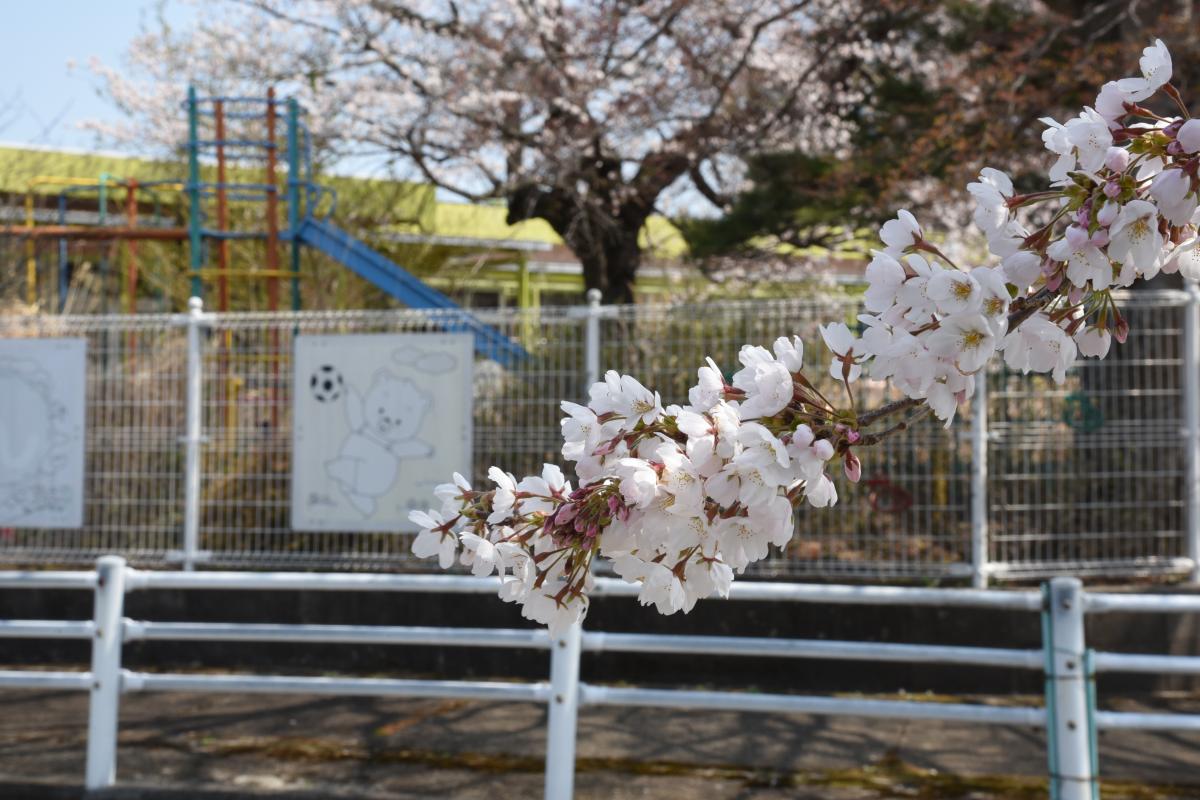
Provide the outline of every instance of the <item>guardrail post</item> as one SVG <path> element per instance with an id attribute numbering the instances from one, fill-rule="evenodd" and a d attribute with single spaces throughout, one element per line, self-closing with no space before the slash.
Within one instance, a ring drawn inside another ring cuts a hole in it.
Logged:
<path id="1" fill-rule="evenodd" d="M 544 793 L 545 800 L 572 800 L 574 779 L 582 624 L 577 622 L 553 642 L 551 652 L 551 694 L 549 704 Z"/>
<path id="2" fill-rule="evenodd" d="M 1183 372 L 1182 379 L 1187 455 L 1187 486 L 1186 490 L 1187 506 L 1187 555 L 1192 561 L 1189 579 L 1192 583 L 1200 582 L 1200 288 L 1195 281 L 1185 281 L 1187 293 L 1184 322 Z"/>
<path id="3" fill-rule="evenodd" d="M 601 292 L 596 289 L 590 289 L 587 293 L 588 306 L 585 321 L 585 339 L 584 368 L 586 385 L 584 391 L 585 395 L 592 385 L 600 381 L 601 377 L 600 362 L 600 338 Z"/>
<path id="4" fill-rule="evenodd" d="M 118 556 L 104 556 L 97 561 L 98 580 L 94 596 L 94 633 L 91 664 L 92 685 L 90 693 L 85 784 L 88 791 L 112 786 L 115 781 L 119 704 L 121 689 L 122 624 L 125 589 L 125 560 Z"/>
<path id="5" fill-rule="evenodd" d="M 988 498 L 987 494 L 988 474 L 988 402 L 987 373 L 986 369 L 977 374 L 971 426 L 971 446 L 972 460 L 971 483 L 971 565 L 972 587 L 982 589 L 988 586 Z"/>
<path id="6" fill-rule="evenodd" d="M 203 302 L 198 296 L 189 299 L 187 322 L 186 424 L 184 440 L 185 444 L 185 495 L 182 562 L 184 570 L 190 571 L 194 569 L 198 554 L 201 456 L 203 410 L 202 405 L 202 352 L 201 327 L 203 312 Z"/>
<path id="7" fill-rule="evenodd" d="M 1049 752 L 1051 800 L 1094 800 L 1098 789 L 1093 769 L 1092 738 L 1085 642 L 1082 583 L 1078 578 L 1058 577 L 1043 585 L 1045 600 L 1043 623 L 1046 671 L 1047 746 Z"/>

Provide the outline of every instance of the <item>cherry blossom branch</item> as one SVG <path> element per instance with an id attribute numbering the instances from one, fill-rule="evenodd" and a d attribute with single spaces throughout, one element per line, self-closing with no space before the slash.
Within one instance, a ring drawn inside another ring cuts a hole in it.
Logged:
<path id="1" fill-rule="evenodd" d="M 1200 120 L 1151 116 L 1140 104 L 1170 81 L 1171 59 L 1160 41 L 1142 55 L 1142 76 L 1104 85 L 1095 105 L 1065 124 L 1047 120 L 1046 146 L 1056 156 L 1049 190 L 1016 196 L 1007 174 L 986 167 L 968 188 L 976 202 L 975 219 L 999 264 L 961 269 L 932 244 L 913 215 L 903 209 L 879 231 L 883 245 L 867 267 L 860 336 L 841 321 L 819 328 L 830 357 L 824 379 L 843 384 L 848 398 L 843 409 L 823 395 L 804 360 L 804 343 L 797 337 L 779 337 L 770 349 L 746 344 L 737 355 L 741 368 L 729 379 L 711 358 L 698 371 L 686 405 L 668 405 L 633 377 L 612 371 L 590 389 L 587 404 L 562 403 L 563 458 L 574 463 L 579 486 L 574 489 L 555 465 L 519 480 L 495 467 L 488 470 L 494 491 L 475 492 L 461 476 L 437 490 L 443 509 L 412 514 L 422 530 L 412 545 L 416 554 L 470 566 L 474 574 L 500 573 L 503 599 L 520 603 L 525 615 L 558 630 L 586 614 L 591 563 L 605 557 L 618 575 L 641 586 L 638 599 L 663 613 L 686 612 L 702 597 L 727 594 L 734 575 L 790 541 L 796 506 L 827 507 L 837 503 L 836 461 L 850 482 L 861 479 L 863 448 L 878 446 L 932 413 L 949 426 L 998 352 L 1013 371 L 1048 373 L 1060 384 L 1077 357 L 1101 357 L 1130 330 L 1111 291 L 1173 270 L 1200 279 Z M 853 385 L 864 378 L 888 382 L 905 397 L 859 414 Z M 1058 203 L 1050 220 L 1031 233 L 1022 214 L 1039 203 Z"/>

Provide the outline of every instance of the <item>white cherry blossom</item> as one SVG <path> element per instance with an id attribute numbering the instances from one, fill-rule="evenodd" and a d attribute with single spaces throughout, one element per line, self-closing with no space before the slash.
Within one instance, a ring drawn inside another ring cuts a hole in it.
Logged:
<path id="1" fill-rule="evenodd" d="M 441 568 L 446 569 L 453 565 L 458 549 L 458 540 L 456 536 L 436 530 L 446 523 L 439 512 L 414 510 L 409 515 L 410 520 L 422 528 L 413 541 L 412 550 L 415 555 L 421 558 L 437 557 Z"/>
<path id="2" fill-rule="evenodd" d="M 948 315 L 966 313 L 977 310 L 982 302 L 982 290 L 978 283 L 970 274 L 954 270 L 940 270 L 931 277 L 926 293 L 934 301 L 938 313 Z"/>
<path id="3" fill-rule="evenodd" d="M 1110 332 L 1105 329 L 1088 327 L 1081 329 L 1073 336 L 1080 354 L 1086 357 L 1104 358 L 1108 354 L 1112 339 Z"/>
<path id="4" fill-rule="evenodd" d="M 698 383 L 689 390 L 689 400 L 692 406 L 699 410 L 709 410 L 722 399 L 725 385 L 723 374 L 711 358 L 706 358 L 706 364 L 697 370 Z"/>
<path id="5" fill-rule="evenodd" d="M 1190 119 L 1183 123 L 1176 135 L 1176 140 L 1185 152 L 1190 154 L 1200 152 L 1200 119 Z"/>
<path id="6" fill-rule="evenodd" d="M 1108 124 L 1111 129 L 1119 126 L 1119 120 L 1126 114 L 1125 103 L 1132 102 L 1129 92 L 1122 91 L 1117 81 L 1109 81 L 1103 85 L 1095 103 L 1095 109 Z"/>
<path id="7" fill-rule="evenodd" d="M 1052 258 L 1066 263 L 1066 276 L 1074 285 L 1082 287 L 1090 282 L 1096 290 L 1107 288 L 1113 281 L 1112 266 L 1107 256 L 1089 239 L 1074 247 L 1068 239 L 1063 238 L 1052 244 L 1047 250 L 1047 254 Z"/>
<path id="8" fill-rule="evenodd" d="M 869 311 L 880 312 L 887 310 L 896 302 L 897 295 L 906 278 L 904 269 L 900 262 L 886 252 L 875 250 L 871 261 L 866 268 L 866 278 L 868 287 L 864 295 L 864 305 Z"/>
<path id="9" fill-rule="evenodd" d="M 1142 73 L 1142 77 L 1122 79 L 1116 82 L 1117 89 L 1125 93 L 1130 102 L 1140 102 L 1148 98 L 1171 80 L 1173 69 L 1172 59 L 1166 45 L 1157 38 L 1154 44 L 1145 49 L 1139 63 Z"/>
<path id="10" fill-rule="evenodd" d="M 1109 257 L 1119 262 L 1130 261 L 1137 270 L 1148 279 L 1158 273 L 1158 265 L 1164 241 L 1158 229 L 1158 208 L 1151 203 L 1143 200 L 1133 200 L 1122 207 L 1110 230 Z"/>
<path id="11" fill-rule="evenodd" d="M 907 248 L 911 247 L 922 238 L 921 227 L 913 215 L 905 209 L 897 211 L 897 217 L 885 223 L 880 230 L 880 237 L 886 246 L 885 252 L 895 258 L 899 257 Z"/>
<path id="12" fill-rule="evenodd" d="M 1180 169 L 1164 169 L 1155 176 L 1150 186 L 1149 193 L 1157 205 L 1159 211 L 1171 224 L 1180 226 L 1189 224 L 1192 216 L 1197 210 L 1197 196 L 1192 187 L 1192 180 Z"/>
<path id="13" fill-rule="evenodd" d="M 986 166 L 981 170 L 978 181 L 968 184 L 967 189 L 975 197 L 976 205 L 973 218 L 976 224 L 987 234 L 992 234 L 1001 230 L 1009 219 L 1008 201 L 1012 198 L 1014 191 L 1012 181 L 1006 173 Z"/>
<path id="14" fill-rule="evenodd" d="M 1176 246 L 1167 259 L 1167 265 L 1164 270 L 1172 273 L 1178 272 L 1185 278 L 1192 280 L 1200 280 L 1200 237 L 1194 236 Z"/>
<path id="15" fill-rule="evenodd" d="M 855 340 L 853 335 L 844 323 L 835 323 L 818 328 L 827 347 L 835 356 L 831 362 L 829 374 L 837 380 L 855 381 L 861 376 L 862 368 L 855 360 L 854 350 Z"/>

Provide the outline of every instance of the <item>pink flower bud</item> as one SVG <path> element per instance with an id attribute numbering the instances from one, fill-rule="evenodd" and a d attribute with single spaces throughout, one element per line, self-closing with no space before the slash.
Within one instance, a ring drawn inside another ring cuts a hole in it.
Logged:
<path id="1" fill-rule="evenodd" d="M 1105 166 L 1116 172 L 1123 172 L 1128 166 L 1130 159 L 1129 153 L 1127 149 L 1119 147 L 1110 147 L 1107 152 Z"/>
<path id="2" fill-rule="evenodd" d="M 854 453 L 848 450 L 845 454 L 844 461 L 844 471 L 847 478 L 852 482 L 857 483 L 861 478 L 862 469 L 860 460 Z"/>
<path id="3" fill-rule="evenodd" d="M 1090 239 L 1090 243 L 1097 248 L 1106 246 L 1110 240 L 1108 230 L 1101 228 L 1091 235 Z"/>
<path id="4" fill-rule="evenodd" d="M 1073 305 L 1079 304 L 1082 300 L 1085 292 L 1084 288 L 1076 286 L 1072 286 L 1072 287 L 1068 294 L 1068 300 Z"/>
<path id="5" fill-rule="evenodd" d="M 1166 150 L 1167 154 L 1173 156 L 1181 156 L 1185 154 L 1184 146 L 1177 140 L 1168 143 Z"/>
<path id="6" fill-rule="evenodd" d="M 575 519 L 580 509 L 574 504 L 568 503 L 561 506 L 555 514 L 555 524 L 560 526 L 568 524 Z"/>
<path id="7" fill-rule="evenodd" d="M 843 423 L 837 423 L 834 427 L 835 432 L 844 435 L 848 442 L 851 444 L 857 443 L 861 437 L 859 433 L 853 430 L 847 425 Z"/>
<path id="8" fill-rule="evenodd" d="M 1062 272 L 1057 272 L 1046 279 L 1046 288 L 1053 292 L 1058 290 L 1063 283 L 1064 277 Z"/>
<path id="9" fill-rule="evenodd" d="M 1129 325 L 1126 319 L 1122 317 L 1118 319 L 1112 333 L 1117 342 L 1124 344 L 1129 334 Z"/>
<path id="10" fill-rule="evenodd" d="M 1109 198 L 1115 198 L 1119 196 L 1121 192 L 1120 184 L 1116 181 L 1108 181 L 1103 188 L 1103 193 Z"/>

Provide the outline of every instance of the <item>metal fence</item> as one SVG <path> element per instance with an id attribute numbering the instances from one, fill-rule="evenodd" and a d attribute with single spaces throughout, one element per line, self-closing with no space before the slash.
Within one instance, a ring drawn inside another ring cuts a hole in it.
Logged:
<path id="1" fill-rule="evenodd" d="M 864 454 L 864 483 L 838 487 L 843 499 L 833 510 L 803 510 L 790 547 L 756 567 L 762 575 L 939 578 L 1035 577 L 1063 572 L 1119 575 L 1192 571 L 1198 492 L 1194 470 L 1198 438 L 1196 324 L 1200 302 L 1194 292 L 1139 292 L 1126 299 L 1132 334 L 1103 361 L 1082 361 L 1062 387 L 1041 376 L 1021 376 L 996 365 L 983 400 L 949 428 L 928 421 Z M 85 523 L 81 530 L 0 529 L 0 562 L 79 563 L 116 551 L 143 567 L 195 562 L 215 566 L 347 569 L 405 569 L 424 566 L 409 555 L 407 535 L 293 531 L 290 526 L 292 352 L 296 335 L 437 330 L 445 320 L 438 312 L 408 310 L 204 315 L 197 307 L 190 315 L 0 317 L 0 336 L 86 336 L 89 345 Z M 479 319 L 522 343 L 532 356 L 507 369 L 484 359 L 474 365 L 474 479 L 481 482 L 491 463 L 521 475 L 559 458 L 559 399 L 579 399 L 603 368 L 625 371 L 662 392 L 664 402 L 682 402 L 706 354 L 731 371 L 742 343 L 768 344 L 781 334 L 803 336 L 815 375 L 826 373 L 817 324 L 839 319 L 853 323 L 858 304 L 844 300 L 710 302 L 697 305 L 474 310 Z M 885 401 L 886 388 L 866 385 L 866 406 Z"/>
<path id="2" fill-rule="evenodd" d="M 963 607 L 1041 612 L 1042 647 L 1029 649 L 899 643 L 624 633 L 586 631 L 577 622 L 555 638 L 544 630 L 394 626 L 246 624 L 130 620 L 124 616 L 126 592 L 141 590 L 258 590 L 493 593 L 499 581 L 451 575 L 205 572 L 133 571 L 121 557 L 102 557 L 93 572 L 0 572 L 0 589 L 81 589 L 95 592 L 92 620 L 0 620 L 0 639 L 78 639 L 92 642 L 90 671 L 0 670 L 0 687 L 88 691 L 90 697 L 85 784 L 92 791 L 116 784 L 119 707 L 124 692 L 245 693 L 425 697 L 543 703 L 547 705 L 546 800 L 570 800 L 573 793 L 578 710 L 591 705 L 855 716 L 1031 727 L 1044 731 L 1051 797 L 1061 800 L 1096 800 L 1099 796 L 1098 732 L 1115 729 L 1200 731 L 1200 714 L 1120 712 L 1097 707 L 1096 673 L 1200 674 L 1200 657 L 1099 651 L 1087 648 L 1084 614 L 1116 611 L 1165 614 L 1200 613 L 1200 597 L 1183 594 L 1101 594 L 1084 592 L 1079 578 L 1057 577 L 1037 590 L 999 591 L 737 582 L 728 600 L 893 606 L 932 606 L 954 613 Z M 1040 671 L 1046 676 L 1044 704 L 1018 706 L 740 692 L 597 685 L 580 680 L 581 653 L 599 651 L 938 664 Z M 549 680 L 535 683 L 206 673 L 150 673 L 122 669 L 123 643 L 138 640 L 181 641 L 348 643 L 539 649 L 550 651 Z M 593 589 L 594 596 L 632 597 L 638 588 L 619 580 L 600 578 Z"/>

